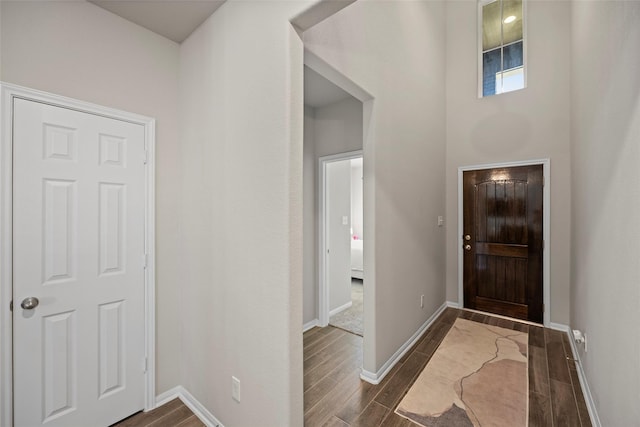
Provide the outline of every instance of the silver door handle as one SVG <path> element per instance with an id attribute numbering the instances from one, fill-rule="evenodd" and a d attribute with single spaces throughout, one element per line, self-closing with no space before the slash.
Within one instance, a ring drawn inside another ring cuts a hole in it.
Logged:
<path id="1" fill-rule="evenodd" d="M 468 251 L 471 250 L 471 245 L 468 244 L 464 246 L 464 249 Z"/>
<path id="2" fill-rule="evenodd" d="M 34 309 L 39 305 L 39 301 L 38 298 L 34 297 L 26 297 L 21 303 L 21 307 L 26 310 L 30 310 Z"/>

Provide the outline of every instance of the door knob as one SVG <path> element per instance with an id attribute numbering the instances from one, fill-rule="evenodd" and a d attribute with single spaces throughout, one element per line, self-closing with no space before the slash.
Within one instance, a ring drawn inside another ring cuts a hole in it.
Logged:
<path id="1" fill-rule="evenodd" d="M 464 239 L 467 241 L 471 240 L 471 236 L 468 234 L 464 236 Z"/>
<path id="2" fill-rule="evenodd" d="M 39 305 L 39 301 L 38 298 L 34 297 L 26 297 L 21 303 L 21 307 L 26 310 L 30 310 L 34 309 Z"/>
<path id="3" fill-rule="evenodd" d="M 471 245 L 468 244 L 464 246 L 464 249 L 468 251 L 471 250 Z"/>

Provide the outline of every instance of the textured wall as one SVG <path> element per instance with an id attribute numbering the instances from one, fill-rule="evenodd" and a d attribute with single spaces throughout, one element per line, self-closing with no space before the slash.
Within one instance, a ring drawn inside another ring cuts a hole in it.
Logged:
<path id="1" fill-rule="evenodd" d="M 302 255 L 303 75 L 302 41 L 287 21 L 306 6 L 301 2 L 228 1 L 182 44 L 180 50 L 180 93 L 183 220 L 181 247 L 182 284 L 181 289 L 182 338 L 180 346 L 182 352 L 181 383 L 224 424 L 230 426 L 302 426 Z M 239 404 L 231 399 L 231 376 L 240 379 L 242 400 Z"/>
<path id="2" fill-rule="evenodd" d="M 640 1 L 576 1 L 572 6 L 572 145 L 572 215 L 571 219 L 572 241 L 572 306 L 571 327 L 587 333 L 588 353 L 581 352 L 581 358 L 602 425 L 607 426 L 637 425 L 640 414 L 638 403 L 640 396 L 640 336 L 636 330 L 640 320 L 640 271 L 638 267 L 640 231 L 640 139 Z"/>
<path id="3" fill-rule="evenodd" d="M 303 324 L 313 321 L 318 319 L 318 286 L 317 215 L 317 158 L 315 152 L 315 109 L 305 106 L 304 113 L 304 137 L 303 160 Z"/>
<path id="4" fill-rule="evenodd" d="M 328 241 L 329 245 L 327 282 L 329 289 L 329 311 L 342 307 L 351 301 L 350 250 L 350 241 L 349 224 L 343 224 L 342 217 L 350 217 L 351 204 L 350 189 L 350 160 L 344 160 L 337 162 L 332 162 L 327 165 L 326 177 L 327 187 L 327 199 Z"/>

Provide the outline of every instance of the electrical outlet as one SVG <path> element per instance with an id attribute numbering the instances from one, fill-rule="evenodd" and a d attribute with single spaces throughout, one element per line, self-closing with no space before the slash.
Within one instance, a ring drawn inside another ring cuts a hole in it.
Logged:
<path id="1" fill-rule="evenodd" d="M 574 330 L 572 331 L 574 339 L 577 344 L 582 344 L 585 352 L 587 352 L 587 334 L 579 330 Z"/>
<path id="2" fill-rule="evenodd" d="M 240 380 L 234 376 L 232 376 L 232 397 L 235 401 L 240 402 Z"/>
<path id="3" fill-rule="evenodd" d="M 421 295 L 420 302 L 420 307 L 423 308 L 424 308 L 424 295 Z"/>

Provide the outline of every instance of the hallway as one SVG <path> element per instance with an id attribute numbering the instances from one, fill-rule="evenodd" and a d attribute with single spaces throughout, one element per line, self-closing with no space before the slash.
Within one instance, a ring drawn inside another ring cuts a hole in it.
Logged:
<path id="1" fill-rule="evenodd" d="M 561 332 L 469 311 L 448 308 L 442 314 L 383 380 L 380 385 L 372 385 L 359 379 L 362 360 L 362 338 L 333 327 L 315 328 L 304 334 L 304 400 L 305 422 L 306 427 L 327 426 L 382 426 L 411 427 L 415 424 L 395 414 L 394 409 L 422 371 L 457 317 L 515 330 L 529 332 L 529 427 L 558 426 L 592 426 L 589 417 L 575 367 L 566 357 L 573 357 L 567 335 Z"/>

